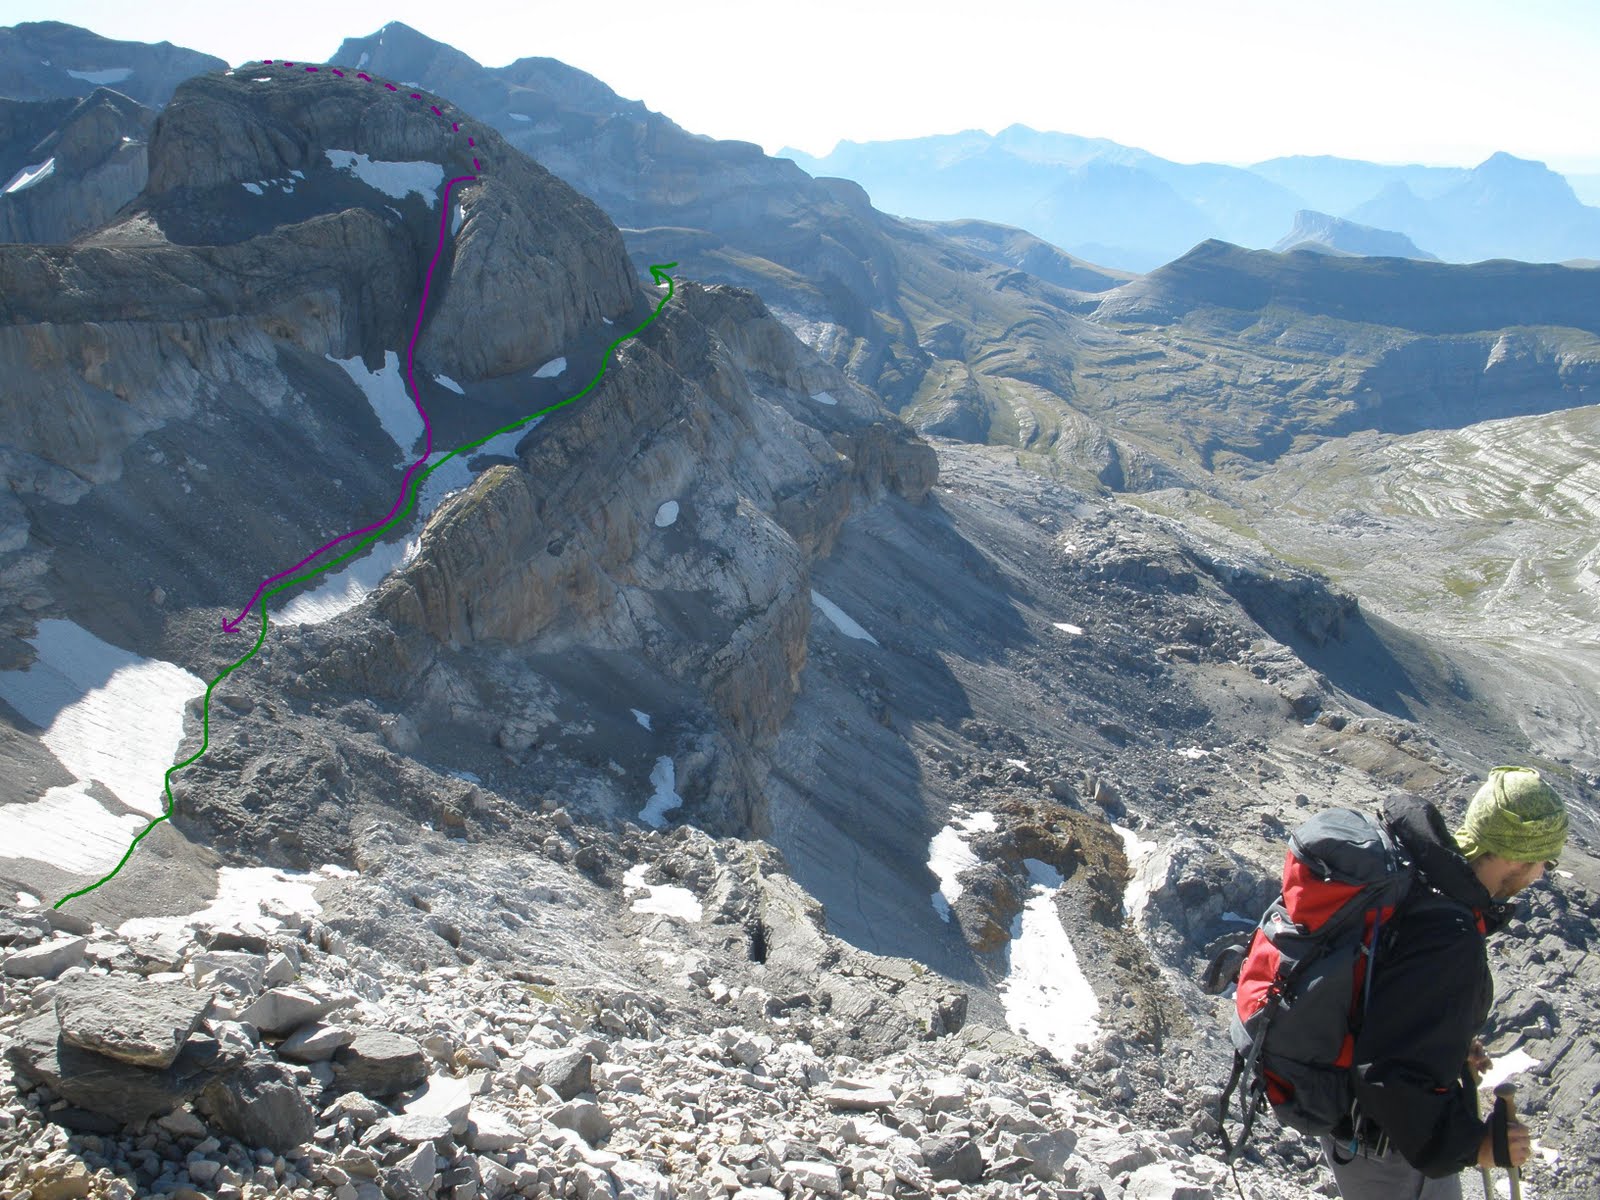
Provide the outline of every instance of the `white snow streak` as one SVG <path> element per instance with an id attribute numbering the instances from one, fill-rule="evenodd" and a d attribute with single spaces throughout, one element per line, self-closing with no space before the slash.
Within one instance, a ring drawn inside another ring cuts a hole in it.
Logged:
<path id="1" fill-rule="evenodd" d="M 403 455 L 410 455 L 424 432 L 424 422 L 413 398 L 408 394 L 406 381 L 401 371 L 397 352 L 386 350 L 384 366 L 375 371 L 368 371 L 359 355 L 340 360 L 327 353 L 326 358 L 340 366 L 361 389 L 386 432 L 390 435 Z"/>
<path id="2" fill-rule="evenodd" d="M 527 122 L 531 121 L 531 117 L 525 114 L 512 112 L 508 114 L 512 120 L 523 122 Z"/>
<path id="3" fill-rule="evenodd" d="M 811 395 L 811 399 L 818 403 L 829 406 L 833 406 L 837 405 L 837 400 L 830 395 L 827 391 L 822 391 Z"/>
<path id="4" fill-rule="evenodd" d="M 1083 628 L 1069 623 L 1053 622 L 1053 627 L 1059 631 L 1066 633 L 1073 636 L 1080 636 L 1084 634 Z"/>
<path id="5" fill-rule="evenodd" d="M 403 199 L 412 192 L 418 193 L 430 208 L 437 202 L 437 193 L 444 180 L 444 170 L 439 164 L 413 161 L 395 162 L 369 159 L 367 155 L 340 149 L 328 149 L 323 152 L 336 169 L 349 170 L 370 187 L 394 198 Z"/>
<path id="6" fill-rule="evenodd" d="M 448 376 L 441 375 L 437 375 L 434 380 L 442 386 L 460 395 L 464 395 L 464 388 Z"/>
<path id="7" fill-rule="evenodd" d="M 651 719 L 649 714 L 637 709 L 629 709 L 638 724 L 648 731 L 652 728 Z"/>
<path id="8" fill-rule="evenodd" d="M 868 641 L 875 646 L 879 644 L 874 637 L 830 600 L 813 589 L 811 593 L 812 601 L 828 618 L 840 632 L 852 638 Z"/>
<path id="9" fill-rule="evenodd" d="M 133 69 L 124 67 L 91 72 L 82 72 L 70 70 L 66 72 L 69 76 L 97 85 L 107 85 L 124 81 L 133 74 Z"/>
<path id="10" fill-rule="evenodd" d="M 664 828 L 666 824 L 666 813 L 681 806 L 682 801 L 675 791 L 675 768 L 670 756 L 659 757 L 650 775 L 650 782 L 655 790 L 639 814 L 641 821 L 656 828 Z"/>
<path id="11" fill-rule="evenodd" d="M 12 177 L 3 189 L 0 189 L 0 194 L 6 195 L 13 194 L 30 187 L 54 173 L 55 158 L 52 157 L 44 162 L 25 167 Z"/>
<path id="12" fill-rule="evenodd" d="M 534 378 L 553 378 L 562 374 L 567 369 L 567 358 L 559 357 L 544 364 L 534 372 Z"/>
<path id="13" fill-rule="evenodd" d="M 1080 1048 L 1098 1035 L 1098 1001 L 1081 967 L 1055 906 L 1055 891 L 1064 883 L 1061 875 L 1047 864 L 1032 858 L 1023 860 L 1034 885 L 1033 894 L 1013 924 L 1007 954 L 1008 973 L 999 993 L 1010 1028 L 1049 1050 L 1064 1063 L 1070 1062 Z"/>

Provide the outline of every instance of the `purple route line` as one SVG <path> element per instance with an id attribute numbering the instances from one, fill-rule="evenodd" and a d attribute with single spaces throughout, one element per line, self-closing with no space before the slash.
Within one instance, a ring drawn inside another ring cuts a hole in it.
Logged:
<path id="1" fill-rule="evenodd" d="M 439 240 L 427 270 L 416 322 L 407 349 L 406 375 L 411 387 L 413 402 L 424 423 L 425 441 L 423 455 L 408 468 L 393 506 L 385 517 L 372 525 L 353 530 L 329 541 L 293 566 L 262 581 L 240 613 L 231 621 L 224 620 L 221 627 L 227 632 L 234 633 L 270 585 L 298 571 L 341 542 L 379 530 L 389 523 L 401 509 L 413 475 L 425 465 L 432 453 L 433 435 L 431 423 L 421 401 L 414 374 L 414 349 L 420 334 L 433 274 L 443 250 L 449 222 L 451 189 L 458 183 L 474 181 L 478 176 L 465 175 L 452 178 L 446 183 L 441 213 Z M 480 160 L 476 156 L 472 160 L 475 171 L 481 169 Z M 358 73 L 358 79 L 374 82 L 366 73 Z M 460 132 L 459 123 L 451 123 L 451 132 Z M 343 78 L 344 73 L 330 67 L 330 72 Z M 290 68 L 296 64 L 284 60 L 280 65 Z M 306 66 L 304 71 L 317 72 L 317 66 Z M 393 84 L 384 84 L 389 91 L 399 91 Z M 443 117 L 438 108 L 430 105 L 433 112 Z M 468 144 L 475 147 L 475 140 L 468 136 Z M 273 65 L 273 60 L 263 59 L 264 65 Z M 410 98 L 422 99 L 418 92 Z"/>

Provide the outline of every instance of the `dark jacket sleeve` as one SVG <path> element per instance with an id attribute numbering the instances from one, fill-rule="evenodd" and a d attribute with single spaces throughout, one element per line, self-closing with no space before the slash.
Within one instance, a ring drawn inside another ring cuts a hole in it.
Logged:
<path id="1" fill-rule="evenodd" d="M 1364 1020 L 1355 1046 L 1356 1094 L 1361 1111 L 1380 1125 L 1394 1146 L 1414 1168 L 1431 1177 L 1447 1176 L 1473 1164 L 1487 1124 L 1475 1112 L 1476 1096 L 1462 1086 L 1461 1077 L 1468 1049 L 1486 1020 L 1493 994 L 1483 938 L 1466 909 L 1453 906 L 1413 912 L 1397 928 L 1398 937 L 1380 956 Z"/>

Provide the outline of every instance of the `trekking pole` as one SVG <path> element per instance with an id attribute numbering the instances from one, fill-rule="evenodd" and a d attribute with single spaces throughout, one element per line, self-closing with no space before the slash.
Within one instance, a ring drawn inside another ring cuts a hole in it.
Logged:
<path id="1" fill-rule="evenodd" d="M 1497 1085 L 1494 1091 L 1497 1103 L 1503 1104 L 1505 1109 L 1505 1121 L 1508 1126 L 1516 1119 L 1514 1104 L 1515 1086 L 1508 1082 Z M 1520 1179 L 1520 1172 L 1517 1166 L 1508 1163 L 1507 1167 L 1509 1179 L 1510 1200 L 1521 1200 Z"/>
<path id="2" fill-rule="evenodd" d="M 1465 1072 L 1473 1098 L 1473 1109 L 1475 1118 L 1481 1117 L 1481 1103 L 1478 1090 L 1478 1075 L 1469 1065 Z M 1479 1165 L 1479 1173 L 1484 1192 L 1485 1200 L 1496 1200 L 1490 1169 Z"/>

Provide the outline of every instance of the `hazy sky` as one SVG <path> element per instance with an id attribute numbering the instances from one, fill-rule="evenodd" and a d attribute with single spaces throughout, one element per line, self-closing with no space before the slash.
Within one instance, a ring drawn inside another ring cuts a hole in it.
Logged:
<path id="1" fill-rule="evenodd" d="M 840 139 L 875 140 L 979 128 L 994 132 L 1011 123 L 1121 141 L 1179 161 L 1248 162 L 1288 153 L 1333 154 L 1379 161 L 1471 165 L 1500 149 L 1572 172 L 1600 172 L 1600 0 L 918 0 L 816 0 L 773 7 L 756 0 L 616 0 L 604 5 L 527 0 L 512 4 L 426 3 L 416 0 L 256 0 L 251 4 L 179 0 L 137 6 L 124 0 L 0 0 L 0 25 L 54 18 L 115 38 L 173 42 L 239 63 L 267 56 L 324 62 L 342 41 L 398 19 L 492 67 L 523 56 L 551 56 L 592 73 L 627 98 L 639 99 L 694 132 L 823 154 Z"/>

